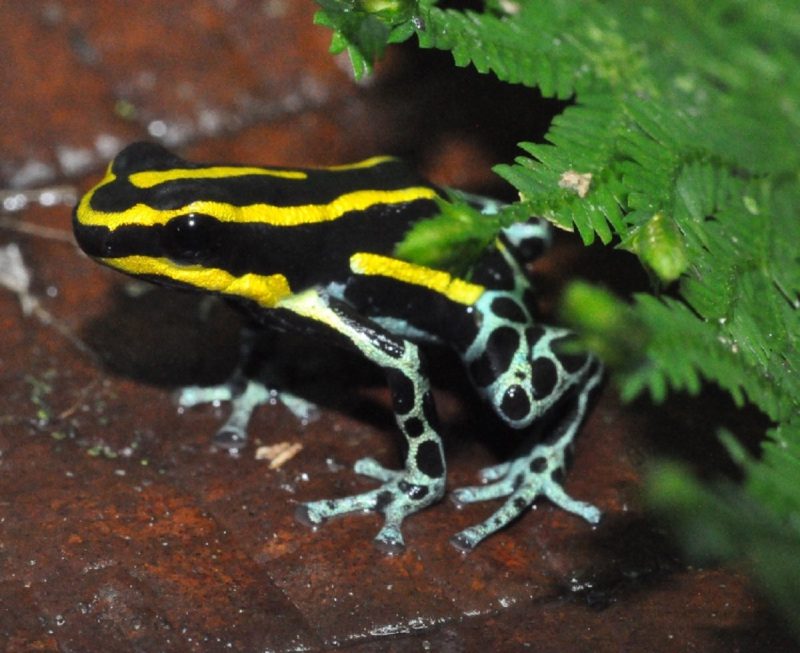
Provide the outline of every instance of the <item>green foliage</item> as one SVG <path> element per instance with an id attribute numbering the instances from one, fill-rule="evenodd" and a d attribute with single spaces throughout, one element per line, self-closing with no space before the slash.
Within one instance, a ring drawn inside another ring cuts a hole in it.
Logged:
<path id="1" fill-rule="evenodd" d="M 398 257 L 421 265 L 442 268 L 461 276 L 469 276 L 471 265 L 492 242 L 501 228 L 528 218 L 529 214 L 519 205 L 498 205 L 493 213 L 482 212 L 470 204 L 470 196 L 451 189 L 449 201 L 439 200 L 440 214 L 436 217 L 416 224 L 397 247 L 395 253 Z"/>
<path id="2" fill-rule="evenodd" d="M 650 331 L 647 324 L 628 306 L 609 292 L 583 282 L 574 282 L 567 289 L 562 300 L 561 312 L 564 320 L 575 328 L 581 335 L 581 346 L 594 352 L 608 365 L 617 370 L 640 371 L 650 369 L 645 354 L 645 348 L 650 337 Z"/>
<path id="3" fill-rule="evenodd" d="M 660 212 L 654 214 L 640 225 L 633 228 L 623 242 L 623 246 L 636 254 L 645 266 L 653 271 L 660 280 L 667 282 L 675 281 L 686 271 L 688 264 L 688 259 L 684 242 L 674 220 Z"/>
<path id="4" fill-rule="evenodd" d="M 373 62 L 383 54 L 387 44 L 401 42 L 412 36 L 415 25 L 419 25 L 418 4 L 415 0 L 316 0 L 322 8 L 315 16 L 315 23 L 332 29 L 334 33 L 330 49 L 332 53 L 348 52 L 357 79 L 371 71 Z"/>
<path id="5" fill-rule="evenodd" d="M 751 460 L 743 461 L 750 474 L 744 489 L 725 482 L 709 489 L 693 479 L 688 469 L 678 465 L 661 465 L 650 475 L 647 490 L 650 505 L 672 526 L 685 549 L 693 556 L 702 560 L 731 559 L 743 564 L 782 611 L 787 620 L 800 635 L 796 613 L 797 599 L 800 594 L 800 577 L 796 571 L 800 524 L 796 518 L 798 513 L 797 492 L 800 429 L 795 424 L 792 437 L 782 441 L 768 439 L 765 459 L 757 464 Z"/>
<path id="6" fill-rule="evenodd" d="M 772 421 L 759 461 L 748 458 L 725 436 L 747 475 L 743 487 L 703 487 L 682 470 L 668 469 L 653 477 L 652 502 L 670 516 L 691 551 L 744 560 L 800 633 L 800 619 L 793 608 L 800 602 L 800 372 L 800 64 L 800 4 L 793 0 L 757 3 L 746 0 L 655 0 L 645 3 L 628 0 L 486 0 L 484 12 L 440 9 L 433 0 L 420 0 L 391 15 L 370 13 L 365 20 L 382 22 L 386 42 L 416 35 L 421 47 L 451 50 L 456 66 L 471 65 L 506 82 L 537 86 L 544 96 L 574 100 L 553 122 L 544 143 L 521 142 L 522 153 L 513 163 L 498 166 L 495 171 L 517 188 L 521 199 L 511 213 L 541 215 L 564 229 L 576 230 L 586 244 L 596 239 L 632 251 L 670 296 L 637 295 L 629 305 L 593 288 L 578 285 L 565 297 L 565 315 L 613 368 L 624 397 L 632 398 L 646 391 L 658 402 L 675 388 L 695 394 L 706 380 L 718 383 L 738 404 L 755 403 Z M 427 264 L 455 265 L 443 255 L 453 241 L 459 256 L 475 250 L 462 244 L 486 242 L 485 224 L 447 208 L 406 254 Z M 354 47 L 355 22 L 328 20 L 341 44 Z M 382 47 L 358 46 L 363 70 Z M 322 1 L 326 16 L 355 3 Z M 490 231 L 501 225 L 492 217 Z"/>

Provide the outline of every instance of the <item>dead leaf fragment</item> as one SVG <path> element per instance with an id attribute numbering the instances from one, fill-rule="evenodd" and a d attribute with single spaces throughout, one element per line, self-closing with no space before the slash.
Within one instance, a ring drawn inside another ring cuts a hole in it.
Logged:
<path id="1" fill-rule="evenodd" d="M 289 460 L 302 450 L 303 446 L 300 442 L 291 443 L 287 441 L 283 441 L 272 445 L 267 445 L 261 446 L 256 449 L 255 456 L 255 460 L 270 460 L 269 469 L 278 469 Z"/>
<path id="2" fill-rule="evenodd" d="M 580 173 L 574 170 L 566 170 L 561 176 L 558 183 L 558 187 L 574 191 L 580 198 L 584 198 L 588 193 L 592 179 L 592 173 Z"/>

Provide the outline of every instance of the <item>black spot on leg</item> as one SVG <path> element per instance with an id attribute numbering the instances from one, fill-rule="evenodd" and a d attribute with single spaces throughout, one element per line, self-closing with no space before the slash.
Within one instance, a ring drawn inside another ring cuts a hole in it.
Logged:
<path id="1" fill-rule="evenodd" d="M 489 337 L 487 343 L 487 350 L 492 356 L 494 369 L 498 375 L 504 372 L 509 367 L 510 363 L 520 344 L 520 338 L 518 332 L 514 329 L 510 327 L 501 327 L 493 331 Z"/>
<path id="2" fill-rule="evenodd" d="M 492 331 L 487 341 L 485 351 L 470 366 L 469 370 L 475 383 L 480 387 L 488 386 L 508 369 L 520 343 L 519 333 L 511 327 L 500 327 Z"/>
<path id="3" fill-rule="evenodd" d="M 490 309 L 496 316 L 515 322 L 522 323 L 526 323 L 528 319 L 524 311 L 516 301 L 510 297 L 501 297 L 496 298 L 492 301 Z"/>
<path id="4" fill-rule="evenodd" d="M 510 420 L 518 421 L 522 419 L 528 415 L 531 407 L 530 402 L 523 388 L 519 385 L 512 385 L 505 391 L 500 408 L 504 415 Z"/>
<path id="5" fill-rule="evenodd" d="M 444 464 L 439 446 L 434 440 L 428 440 L 420 444 L 416 452 L 416 464 L 419 470 L 431 478 L 439 478 L 443 476 L 444 472 Z"/>
<path id="6" fill-rule="evenodd" d="M 512 241 L 507 234 L 501 232 L 501 238 L 517 261 L 524 264 L 534 260 L 543 254 L 549 241 L 540 234 L 533 235 L 527 234 L 515 241 Z"/>
<path id="7" fill-rule="evenodd" d="M 394 411 L 399 415 L 403 415 L 407 413 L 414 407 L 415 399 L 415 394 L 414 385 L 411 379 L 404 373 L 400 370 L 395 368 L 385 368 L 385 372 L 392 396 Z"/>
<path id="8" fill-rule="evenodd" d="M 429 488 L 426 486 L 408 483 L 402 480 L 398 485 L 399 489 L 407 496 L 414 501 L 420 501 L 426 497 L 429 492 Z"/>
<path id="9" fill-rule="evenodd" d="M 485 352 L 469 365 L 469 372 L 475 384 L 479 387 L 485 387 L 489 385 L 495 380 L 495 376 L 490 359 Z"/>
<path id="10" fill-rule="evenodd" d="M 403 423 L 403 427 L 407 436 L 413 439 L 418 437 L 424 433 L 424 424 L 418 417 L 410 417 Z"/>
<path id="11" fill-rule="evenodd" d="M 433 430 L 439 429 L 437 428 L 439 423 L 433 393 L 429 390 L 424 393 L 422 400 L 422 411 L 425 419 Z"/>
<path id="12" fill-rule="evenodd" d="M 390 357 L 397 359 L 402 358 L 405 352 L 405 345 L 401 339 L 390 337 L 384 334 L 372 334 L 371 341 L 382 350 L 381 351 Z"/>
<path id="13" fill-rule="evenodd" d="M 531 461 L 529 467 L 530 471 L 535 473 L 539 473 L 543 472 L 546 468 L 547 462 L 545 458 L 541 456 L 538 456 Z"/>
<path id="14" fill-rule="evenodd" d="M 545 332 L 544 328 L 540 326 L 530 326 L 525 330 L 526 339 L 528 346 L 531 347 L 537 343 L 543 336 Z"/>
<path id="15" fill-rule="evenodd" d="M 382 513 L 385 508 L 393 501 L 394 497 L 391 491 L 386 490 L 378 494 L 375 501 L 375 511 Z"/>
<path id="16" fill-rule="evenodd" d="M 334 311 L 351 329 L 364 336 L 375 346 L 380 349 L 383 353 L 392 358 L 401 359 L 405 352 L 405 345 L 403 340 L 383 331 L 376 330 L 371 324 L 355 319 L 350 308 L 346 307 L 336 301 L 330 306 Z"/>
<path id="17" fill-rule="evenodd" d="M 555 364 L 551 359 L 545 357 L 541 357 L 534 360 L 532 364 L 533 392 L 535 399 L 539 399 L 549 396 L 555 388 L 558 378 L 558 371 Z"/>
<path id="18" fill-rule="evenodd" d="M 526 288 L 523 292 L 522 301 L 525 306 L 531 313 L 535 315 L 536 311 L 537 303 L 537 298 L 535 292 L 530 288 Z"/>
<path id="19" fill-rule="evenodd" d="M 518 512 L 522 512 L 528 507 L 528 503 L 525 499 L 521 497 L 517 497 L 513 502 L 514 507 Z"/>
<path id="20" fill-rule="evenodd" d="M 586 363 L 588 358 L 588 354 L 571 350 L 576 340 L 574 334 L 555 339 L 551 343 L 551 347 L 555 354 L 558 361 L 567 373 L 573 374 L 579 371 Z"/>
<path id="21" fill-rule="evenodd" d="M 522 243 L 518 244 L 517 248 L 524 257 L 526 261 L 531 261 L 541 256 L 544 252 L 546 248 L 546 241 L 540 237 L 526 238 Z"/>
<path id="22" fill-rule="evenodd" d="M 513 271 L 501 253 L 497 248 L 493 248 L 480 258 L 473 271 L 472 280 L 475 283 L 499 290 L 513 290 L 515 285 L 515 276 Z"/>

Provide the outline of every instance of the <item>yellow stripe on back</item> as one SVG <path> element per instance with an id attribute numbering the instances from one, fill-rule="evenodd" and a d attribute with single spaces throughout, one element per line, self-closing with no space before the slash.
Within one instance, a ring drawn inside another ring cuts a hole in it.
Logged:
<path id="1" fill-rule="evenodd" d="M 262 275 L 250 273 L 237 277 L 221 269 L 198 266 L 180 266 L 165 258 L 142 256 L 129 256 L 116 258 L 100 258 L 101 262 L 111 267 L 132 275 L 154 275 L 180 282 L 201 290 L 235 296 L 253 301 L 264 308 L 273 308 L 279 301 L 293 293 L 284 274 Z"/>
<path id="2" fill-rule="evenodd" d="M 368 168 L 373 167 L 391 161 L 398 160 L 394 157 L 385 155 L 378 155 L 359 162 L 324 167 L 323 170 L 338 171 L 343 171 Z"/>
<path id="3" fill-rule="evenodd" d="M 231 166 L 213 166 L 200 168 L 176 168 L 167 170 L 135 172 L 129 175 L 130 183 L 139 188 L 149 188 L 165 182 L 183 179 L 215 179 L 254 175 L 300 180 L 307 179 L 308 175 L 305 171 L 270 169 L 259 167 Z"/>
<path id="4" fill-rule="evenodd" d="M 133 185 L 139 188 L 149 188 L 165 182 L 183 179 L 212 179 L 227 178 L 251 175 L 260 175 L 288 179 L 304 180 L 308 178 L 308 173 L 302 170 L 274 169 L 252 166 L 210 166 L 198 168 L 177 168 L 160 171 L 144 171 L 130 174 L 129 179 Z M 321 170 L 343 171 L 370 168 L 395 159 L 390 156 L 375 156 L 359 162 L 325 167 Z"/>
<path id="5" fill-rule="evenodd" d="M 126 210 L 112 213 L 92 210 L 90 201 L 91 193 L 84 196 L 78 211 L 81 224 L 88 226 L 102 226 L 112 230 L 125 225 L 151 226 L 164 224 L 175 217 L 189 213 L 197 213 L 209 215 L 222 222 L 243 223 L 257 223 L 288 227 L 336 220 L 347 212 L 363 211 L 373 206 L 399 204 L 422 199 L 432 199 L 438 196 L 431 187 L 420 186 L 393 190 L 360 190 L 343 194 L 326 204 L 311 204 L 281 207 L 262 203 L 243 206 L 237 206 L 220 202 L 197 200 L 177 209 L 165 210 L 152 208 L 144 204 L 137 204 Z"/>
<path id="6" fill-rule="evenodd" d="M 350 269 L 357 274 L 382 276 L 391 278 L 407 284 L 422 286 L 441 294 L 453 301 L 466 305 L 473 305 L 485 290 L 483 286 L 464 281 L 445 272 L 414 264 L 394 258 L 368 253 L 356 253 L 350 257 Z"/>

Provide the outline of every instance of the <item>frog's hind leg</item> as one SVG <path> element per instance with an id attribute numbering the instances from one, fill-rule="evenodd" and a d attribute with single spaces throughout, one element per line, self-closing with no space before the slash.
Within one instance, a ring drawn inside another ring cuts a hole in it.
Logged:
<path id="1" fill-rule="evenodd" d="M 399 551 L 404 545 L 401 524 L 405 517 L 439 500 L 444 494 L 446 473 L 442 442 L 437 429 L 437 417 L 428 380 L 423 370 L 420 353 L 416 344 L 392 334 L 357 313 L 351 307 L 315 289 L 285 298 L 277 307 L 312 322 L 316 326 L 326 327 L 383 369 L 390 389 L 397 423 L 406 441 L 407 451 L 404 469 L 399 471 L 385 469 L 372 459 L 366 458 L 356 462 L 355 470 L 382 482 L 378 488 L 352 496 L 300 504 L 297 515 L 300 520 L 311 525 L 320 525 L 329 518 L 353 512 L 374 511 L 384 514 L 385 522 L 375 539 L 378 545 L 389 552 Z"/>
<path id="2" fill-rule="evenodd" d="M 587 413 L 592 392 L 600 383 L 603 371 L 595 362 L 589 369 L 588 375 L 579 391 L 569 398 L 564 411 L 546 441 L 535 445 L 529 452 L 513 460 L 482 470 L 481 477 L 486 485 L 460 488 L 454 491 L 453 498 L 456 503 L 469 503 L 504 498 L 505 502 L 496 512 L 483 522 L 462 531 L 451 538 L 451 544 L 463 551 L 470 551 L 482 540 L 502 528 L 529 508 L 538 497 L 545 497 L 561 508 L 579 516 L 593 524 L 599 521 L 601 513 L 595 506 L 572 498 L 565 491 L 558 480 L 565 466 L 567 453 Z"/>

